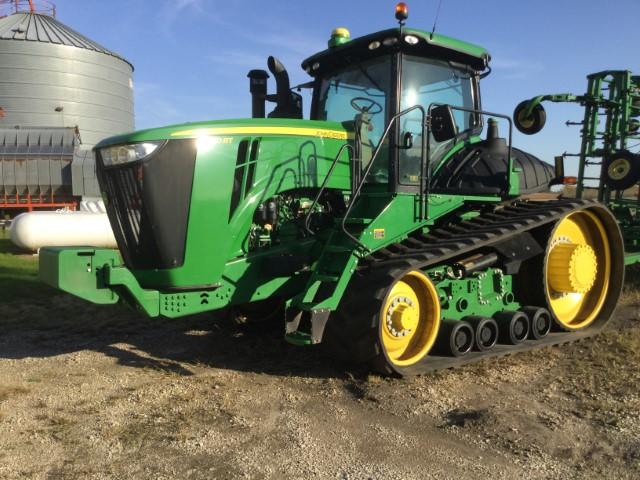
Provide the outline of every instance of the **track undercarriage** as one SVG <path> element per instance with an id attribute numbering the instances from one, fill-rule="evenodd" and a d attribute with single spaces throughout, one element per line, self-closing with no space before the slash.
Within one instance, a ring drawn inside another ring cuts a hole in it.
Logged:
<path id="1" fill-rule="evenodd" d="M 412 375 L 438 369 L 454 367 L 484 359 L 582 339 L 598 333 L 612 316 L 621 290 L 624 272 L 623 252 L 619 228 L 610 212 L 595 202 L 580 200 L 556 200 L 541 202 L 509 202 L 464 221 L 454 222 L 425 234 L 415 234 L 401 242 L 375 252 L 361 262 L 337 311 L 328 323 L 324 338 L 333 353 L 360 363 L 365 362 L 383 374 Z"/>

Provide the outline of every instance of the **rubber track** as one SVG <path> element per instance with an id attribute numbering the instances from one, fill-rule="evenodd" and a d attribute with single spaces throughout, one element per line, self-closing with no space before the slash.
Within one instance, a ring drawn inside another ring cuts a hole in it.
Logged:
<path id="1" fill-rule="evenodd" d="M 587 200 L 570 199 L 566 200 L 516 202 L 507 204 L 468 220 L 438 228 L 425 235 L 416 234 L 401 242 L 377 251 L 367 257 L 360 263 L 359 270 L 372 269 L 371 273 L 378 268 L 391 268 L 398 263 L 412 261 L 412 267 L 421 269 L 435 266 L 445 261 L 503 241 L 518 235 L 553 223 L 572 211 L 600 204 Z M 593 325 L 577 332 L 553 332 L 543 339 L 535 341 L 529 340 L 517 346 L 498 344 L 488 352 L 472 352 L 462 357 L 451 357 L 428 355 L 420 363 L 404 369 L 408 375 L 425 373 L 431 371 L 457 367 L 487 359 L 581 340 L 595 335 L 601 331 L 606 323 L 596 321 Z"/>

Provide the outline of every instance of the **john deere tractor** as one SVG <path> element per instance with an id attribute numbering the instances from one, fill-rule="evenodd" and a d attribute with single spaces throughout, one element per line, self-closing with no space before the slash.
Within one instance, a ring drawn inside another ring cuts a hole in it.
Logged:
<path id="1" fill-rule="evenodd" d="M 592 200 L 564 200 L 549 192 L 550 185 L 563 182 L 549 165 L 511 145 L 512 119 L 481 109 L 480 80 L 488 74 L 490 57 L 485 48 L 406 26 L 407 8 L 401 2 L 395 12 L 400 26 L 352 40 L 346 29 L 334 30 L 327 49 L 306 59 L 301 66 L 311 77 L 312 100 L 310 119 L 302 119 L 302 97 L 290 88 L 288 73 L 273 56 L 266 62 L 277 86 L 275 94 L 267 94 L 268 72 L 256 69 L 249 73 L 254 118 L 195 123 L 141 131 L 106 139 L 96 147 L 99 183 L 120 251 L 84 247 L 43 249 L 40 254 L 40 275 L 47 283 L 91 302 L 102 304 L 126 303 L 150 316 L 178 317 L 228 308 L 266 319 L 282 303 L 286 340 L 299 345 L 323 343 L 334 356 L 364 363 L 385 374 L 408 375 L 551 344 L 564 343 L 597 333 L 612 315 L 622 288 L 625 254 L 618 225 L 608 210 Z M 267 102 L 276 104 L 265 119 Z M 501 138 L 499 126 L 509 135 Z"/>

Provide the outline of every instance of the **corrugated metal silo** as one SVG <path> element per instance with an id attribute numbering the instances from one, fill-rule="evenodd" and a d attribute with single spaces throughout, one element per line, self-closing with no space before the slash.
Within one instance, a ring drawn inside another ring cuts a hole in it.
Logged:
<path id="1" fill-rule="evenodd" d="M 80 199 L 95 198 L 100 195 L 95 174 L 95 159 L 90 149 L 103 138 L 134 129 L 132 66 L 127 60 L 77 32 L 55 19 L 55 7 L 47 1 L 23 0 L 0 0 L 0 216 L 5 209 L 76 208 Z M 38 4 L 51 7 L 38 11 Z"/>
<path id="2" fill-rule="evenodd" d="M 0 19 L 0 107 L 4 112 L 4 116 L 0 115 L 0 128 L 25 127 L 79 127 L 83 146 L 90 147 L 105 137 L 134 129 L 132 65 L 123 58 L 73 30 L 49 15 L 27 12 L 20 12 Z"/>

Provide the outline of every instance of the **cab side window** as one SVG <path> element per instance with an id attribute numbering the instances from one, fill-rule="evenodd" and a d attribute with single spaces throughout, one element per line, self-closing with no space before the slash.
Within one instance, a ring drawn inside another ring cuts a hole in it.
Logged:
<path id="1" fill-rule="evenodd" d="M 427 113 L 432 104 L 444 104 L 474 109 L 473 80 L 469 73 L 452 67 L 446 62 L 409 56 L 403 58 L 401 105 L 401 111 L 416 105 L 421 105 Z M 399 175 L 399 183 L 407 185 L 415 185 L 419 182 L 422 135 L 422 115 L 419 110 L 415 110 L 400 118 L 400 133 L 402 139 L 409 132 L 413 137 L 413 148 L 400 150 L 398 171 Z M 475 114 L 454 110 L 454 117 L 458 127 L 458 131 L 462 132 L 475 126 Z M 437 159 L 446 149 L 449 142 L 438 143 L 431 137 L 431 160 Z"/>

